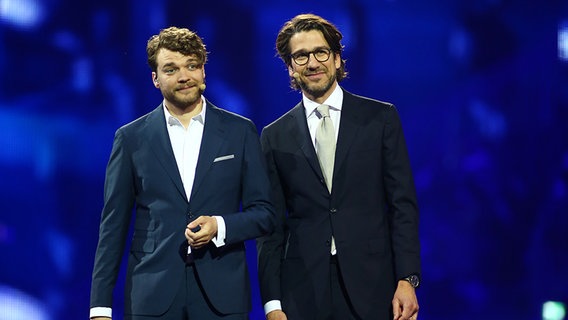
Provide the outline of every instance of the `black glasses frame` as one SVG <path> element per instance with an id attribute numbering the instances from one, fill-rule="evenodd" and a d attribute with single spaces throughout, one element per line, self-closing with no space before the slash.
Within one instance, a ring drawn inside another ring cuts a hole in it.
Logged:
<path id="1" fill-rule="evenodd" d="M 309 61 L 310 55 L 314 54 L 313 55 L 317 62 L 324 62 L 328 61 L 330 57 L 332 52 L 330 48 L 319 48 L 309 52 L 301 52 L 293 54 L 290 55 L 291 59 L 298 65 L 301 66 L 306 65 Z M 297 60 L 300 59 L 299 61 Z"/>

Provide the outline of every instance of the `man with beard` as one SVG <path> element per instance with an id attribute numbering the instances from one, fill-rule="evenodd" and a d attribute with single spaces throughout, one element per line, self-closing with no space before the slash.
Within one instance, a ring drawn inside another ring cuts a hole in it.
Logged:
<path id="1" fill-rule="evenodd" d="M 146 46 L 154 85 L 163 94 L 163 101 L 156 109 L 117 130 L 106 174 L 104 205 L 102 212 L 98 245 L 94 265 L 91 293 L 91 319 L 110 319 L 113 293 L 132 218 L 133 231 L 126 274 L 124 319 L 133 320 L 168 319 L 213 319 L 236 320 L 248 319 L 251 303 L 244 241 L 273 231 L 275 217 L 269 194 L 269 182 L 256 128 L 250 120 L 219 108 L 203 97 L 207 53 L 201 38 L 189 29 L 170 27 L 151 37 Z"/>
<path id="2" fill-rule="evenodd" d="M 301 90 L 302 100 L 295 107 L 262 130 L 261 143 L 267 161 L 273 194 L 273 200 L 279 221 L 273 233 L 257 240 L 261 294 L 268 320 L 359 319 L 385 320 L 398 319 L 417 319 L 418 305 L 415 290 L 420 280 L 420 248 L 418 232 L 418 211 L 413 179 L 400 121 L 395 107 L 391 104 L 351 94 L 337 84 L 346 76 L 341 41 L 342 35 L 332 23 L 314 14 L 300 14 L 284 24 L 275 40 L 278 54 L 287 66 L 292 88 Z"/>

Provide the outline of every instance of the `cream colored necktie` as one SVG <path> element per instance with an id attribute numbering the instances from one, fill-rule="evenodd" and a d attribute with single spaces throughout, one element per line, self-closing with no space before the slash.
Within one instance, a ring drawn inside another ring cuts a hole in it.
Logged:
<path id="1" fill-rule="evenodd" d="M 329 115 L 329 105 L 320 105 L 317 109 L 321 117 L 319 125 L 316 131 L 316 142 L 315 140 L 316 150 L 319 161 L 328 190 L 331 194 L 334 165 L 335 150 L 336 148 L 335 132 L 332 121 Z M 335 240 L 332 235 L 331 244 L 331 254 L 336 254 Z"/>
<path id="2" fill-rule="evenodd" d="M 323 173 L 326 184 L 330 193 L 332 189 L 332 182 L 334 166 L 335 146 L 336 146 L 335 137 L 335 132 L 332 121 L 329 115 L 329 106 L 325 105 L 320 105 L 317 109 L 321 116 L 320 122 L 316 132 L 316 150 L 321 168 Z"/>

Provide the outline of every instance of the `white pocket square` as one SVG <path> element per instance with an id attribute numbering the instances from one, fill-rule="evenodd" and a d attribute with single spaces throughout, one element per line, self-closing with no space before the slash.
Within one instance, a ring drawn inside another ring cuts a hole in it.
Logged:
<path id="1" fill-rule="evenodd" d="M 214 161 L 215 162 L 216 162 L 232 159 L 234 158 L 234 154 L 229 154 L 231 155 L 227 155 L 215 158 Z"/>

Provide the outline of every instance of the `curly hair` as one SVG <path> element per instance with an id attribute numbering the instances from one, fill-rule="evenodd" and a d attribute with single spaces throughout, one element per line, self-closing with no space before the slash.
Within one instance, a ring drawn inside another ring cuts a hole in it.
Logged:
<path id="1" fill-rule="evenodd" d="M 290 39 L 297 33 L 315 30 L 320 31 L 330 47 L 333 53 L 338 54 L 341 58 L 344 47 L 341 43 L 343 36 L 334 24 L 315 14 L 300 14 L 285 23 L 280 30 L 277 36 L 276 43 L 276 48 L 279 56 L 283 61 L 287 67 L 291 67 L 291 58 Z M 340 67 L 338 68 L 336 77 L 338 82 L 347 77 L 347 72 L 345 68 L 346 60 L 341 59 Z M 291 87 L 294 89 L 300 89 L 294 78 L 291 78 Z"/>
<path id="2" fill-rule="evenodd" d="M 156 58 L 159 50 L 163 48 L 172 51 L 181 53 L 184 55 L 196 55 L 199 62 L 203 65 L 207 62 L 207 53 L 205 45 L 200 37 L 194 32 L 186 28 L 170 27 L 161 30 L 159 34 L 151 36 L 147 43 L 147 62 L 153 72 L 157 72 L 157 63 Z"/>

